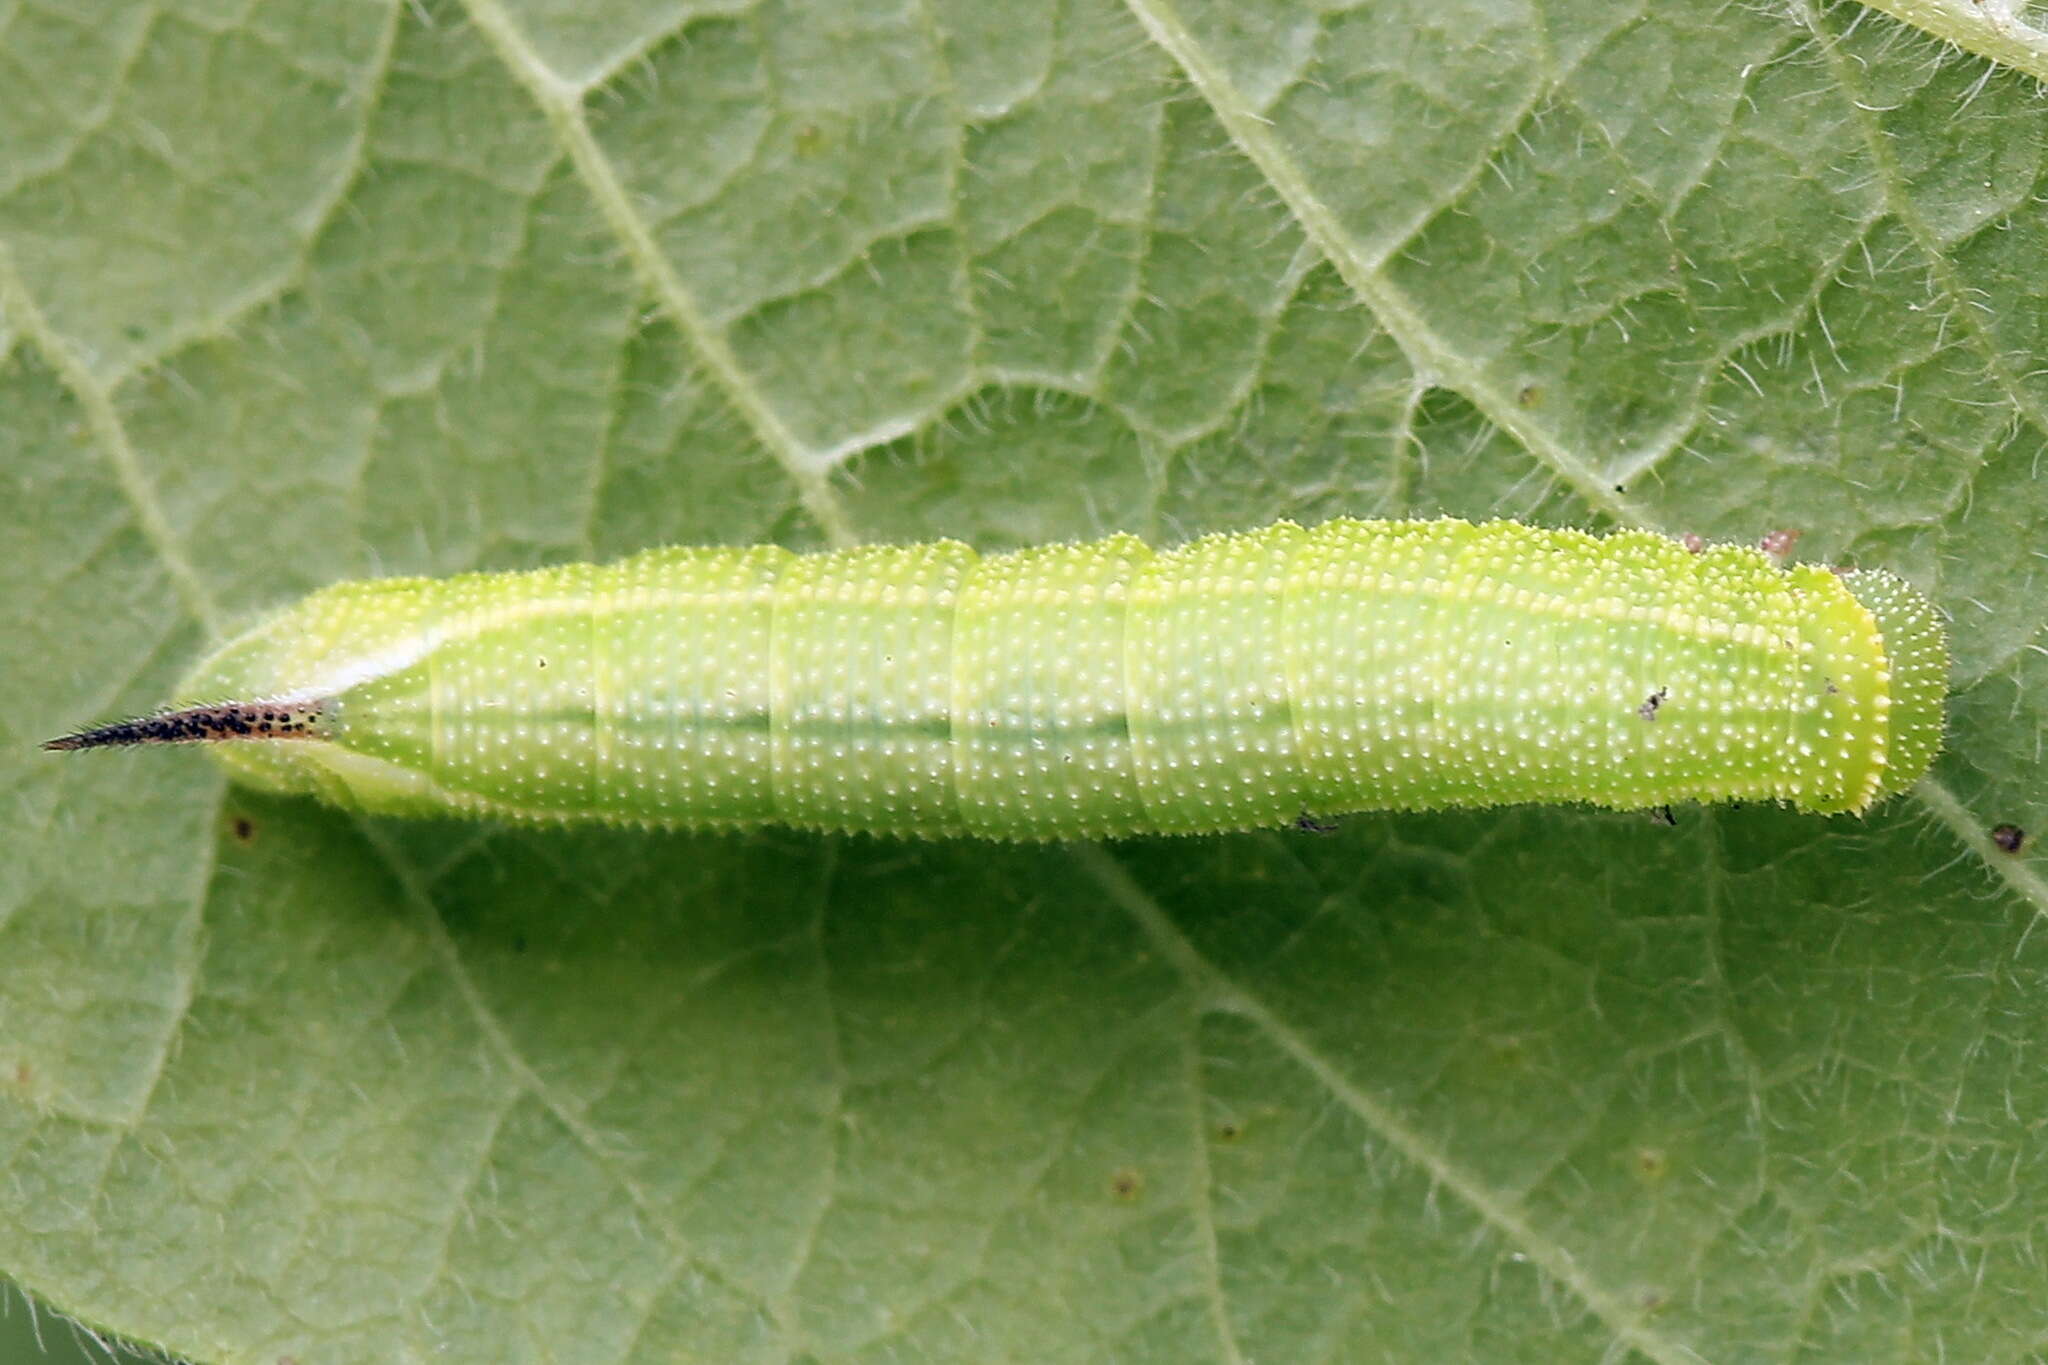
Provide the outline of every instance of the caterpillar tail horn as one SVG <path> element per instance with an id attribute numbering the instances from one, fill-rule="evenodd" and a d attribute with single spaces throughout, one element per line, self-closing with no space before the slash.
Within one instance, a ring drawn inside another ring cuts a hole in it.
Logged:
<path id="1" fill-rule="evenodd" d="M 315 701 L 261 701 L 220 703 L 175 709 L 89 728 L 45 741 L 41 747 L 52 752 L 153 744 L 204 743 L 231 740 L 281 740 L 321 738 L 322 703 Z"/>

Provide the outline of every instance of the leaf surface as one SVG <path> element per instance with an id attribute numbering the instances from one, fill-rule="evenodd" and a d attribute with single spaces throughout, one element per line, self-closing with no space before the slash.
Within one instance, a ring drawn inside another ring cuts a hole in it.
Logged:
<path id="1" fill-rule="evenodd" d="M 2024 1360 L 2048 1333 L 2039 1279 L 2048 968 L 2040 863 L 1993 847 L 1995 824 L 2048 833 L 2042 790 L 2048 350 L 2048 110 L 2033 81 L 1847 3 L 1713 8 L 1498 1 L 807 4 L 386 3 L 0 7 L 0 641 L 0 785 L 12 815 L 0 872 L 0 1269 L 80 1321 L 201 1362 L 792 1360 Z M 653 544 L 963 538 L 988 549 L 1130 529 L 1162 542 L 1289 517 L 1447 514 L 1753 539 L 1796 528 L 1803 559 L 1897 569 L 1953 614 L 1956 674 L 1949 750 L 1921 790 L 1866 820 L 1688 808 L 1677 825 L 1562 808 L 1347 820 L 1340 832 L 1037 848 L 382 824 L 230 790 L 195 753 L 41 754 L 35 740 L 158 702 L 205 643 L 328 581 L 611 557 Z"/>

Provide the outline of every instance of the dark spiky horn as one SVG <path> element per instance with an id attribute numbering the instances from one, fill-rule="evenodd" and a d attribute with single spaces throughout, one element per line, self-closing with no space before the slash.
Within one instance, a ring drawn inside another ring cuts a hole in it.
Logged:
<path id="1" fill-rule="evenodd" d="M 317 701 L 234 702 L 176 709 L 90 728 L 43 742 L 44 750 L 65 751 L 147 744 L 319 738 L 323 704 Z"/>

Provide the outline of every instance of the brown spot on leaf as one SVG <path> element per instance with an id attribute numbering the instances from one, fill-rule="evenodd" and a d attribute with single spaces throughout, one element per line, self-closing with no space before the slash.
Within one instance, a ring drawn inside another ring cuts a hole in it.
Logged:
<path id="1" fill-rule="evenodd" d="M 1759 540 L 1759 548 L 1772 558 L 1781 561 L 1789 558 L 1803 533 L 1795 528 L 1770 531 Z"/>

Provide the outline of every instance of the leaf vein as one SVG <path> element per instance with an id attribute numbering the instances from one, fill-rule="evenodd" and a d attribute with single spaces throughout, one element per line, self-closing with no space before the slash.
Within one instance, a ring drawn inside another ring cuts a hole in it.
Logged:
<path id="1" fill-rule="evenodd" d="M 2048 881 L 2025 860 L 2000 850 L 1992 841 L 1990 832 L 1945 783 L 1929 775 L 1913 788 L 1913 797 L 1953 834 L 1964 848 L 1976 853 L 1988 871 L 2031 908 L 2036 919 L 2048 916 Z"/>
<path id="2" fill-rule="evenodd" d="M 1701 1358 L 1691 1348 L 1645 1326 L 1621 1296 L 1599 1285 L 1562 1244 L 1542 1234 L 1531 1222 L 1459 1166 L 1429 1138 L 1366 1093 L 1272 1009 L 1202 956 L 1166 913 L 1109 852 L 1098 845 L 1070 845 L 1071 854 L 1114 903 L 1131 916 L 1162 956 L 1198 994 L 1212 998 L 1214 1007 L 1244 1018 L 1319 1082 L 1327 1092 L 1391 1147 L 1466 1205 L 1485 1223 L 1571 1292 L 1614 1333 L 1617 1341 L 1664 1365 L 1697 1365 Z"/>
<path id="3" fill-rule="evenodd" d="M 793 1325 L 780 1310 L 697 1252 L 648 1189 L 623 1168 L 595 1128 L 551 1087 L 528 1061 L 471 974 L 438 909 L 409 859 L 375 826 L 359 817 L 355 823 L 364 841 L 387 867 L 418 919 L 429 949 L 445 971 L 477 1028 L 486 1048 L 509 1072 L 518 1088 L 538 1102 L 625 1196 L 638 1216 L 654 1229 L 677 1256 L 684 1258 L 708 1279 L 755 1304 L 788 1335 L 794 1337 Z"/>
<path id="4" fill-rule="evenodd" d="M 218 605 L 181 545 L 122 422 L 110 390 L 66 339 L 56 333 L 22 280 L 10 251 L 0 242 L 0 306 L 37 348 L 78 402 L 144 538 L 158 558 L 185 607 L 212 637 L 220 635 Z"/>
<path id="5" fill-rule="evenodd" d="M 2017 409 L 2038 431 L 2048 435 L 2048 411 L 2029 397 L 2027 389 L 2013 369 L 2008 356 L 2001 352 L 1970 296 L 1972 291 L 1961 279 L 1907 190 L 1896 156 L 1865 99 L 1850 98 L 1850 113 L 1863 139 L 1872 162 L 1882 179 L 1882 197 L 1924 255 L 1930 274 L 1954 305 L 1951 315 L 1958 316 L 1979 355 Z M 1800 0 L 1793 13 L 1812 32 L 1844 92 L 1854 92 L 1852 65 L 1843 59 L 1838 44 L 1825 34 L 1808 0 Z"/>
<path id="6" fill-rule="evenodd" d="M 2030 74 L 2038 81 L 2048 82 L 2048 33 L 2024 22 L 2012 0 L 1899 0 L 1861 0 L 1864 4 L 1943 42 L 1983 58 Z"/>
<path id="7" fill-rule="evenodd" d="M 1620 523 L 1643 527 L 1656 526 L 1646 509 L 1620 494 L 1583 459 L 1523 412 L 1513 397 L 1437 333 L 1406 293 L 1391 283 L 1341 221 L 1335 209 L 1316 192 L 1267 119 L 1260 115 L 1186 28 L 1169 0 L 1124 0 L 1145 30 L 1177 63 L 1242 152 L 1251 160 L 1317 247 L 1405 353 L 1418 373 L 1459 393 L 1487 419 L 1521 443 L 1535 461 L 1571 487 L 1594 510 Z"/>
<path id="8" fill-rule="evenodd" d="M 1191 1163 L 1193 1177 L 1190 1204 L 1200 1248 L 1203 1298 L 1218 1341 L 1221 1358 L 1233 1365 L 1244 1365 L 1245 1358 L 1233 1330 L 1224 1285 L 1213 1194 L 1214 1188 L 1202 1103 L 1204 1085 L 1198 1045 L 1199 1019 L 1192 1007 L 1184 1026 L 1184 1089 L 1187 1097 Z"/>
<path id="9" fill-rule="evenodd" d="M 847 514 L 815 455 L 808 451 L 778 413 L 661 250 L 651 224 L 634 205 L 611 160 L 594 135 L 584 114 L 581 87 L 564 80 L 548 68 L 498 0 L 463 0 L 466 10 L 494 53 L 545 116 L 599 212 L 661 306 L 689 342 L 697 358 L 763 446 L 789 476 L 807 513 L 835 545 L 850 545 L 857 539 Z"/>

